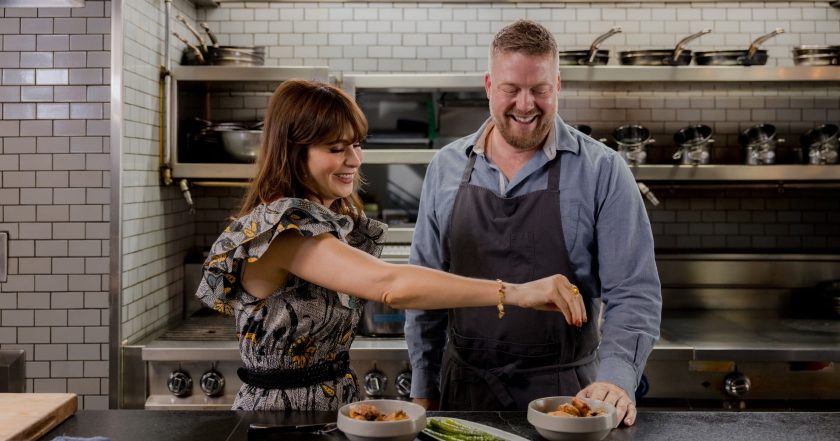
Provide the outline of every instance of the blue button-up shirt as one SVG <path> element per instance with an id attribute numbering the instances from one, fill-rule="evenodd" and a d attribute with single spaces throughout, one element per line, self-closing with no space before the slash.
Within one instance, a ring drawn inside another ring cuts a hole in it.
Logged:
<path id="1" fill-rule="evenodd" d="M 426 173 L 410 255 L 410 263 L 445 270 L 444 252 L 453 204 L 465 166 L 472 150 L 478 155 L 470 180 L 471 184 L 487 188 L 504 197 L 515 197 L 546 188 L 549 162 L 558 154 L 562 155 L 559 186 L 561 215 L 565 244 L 581 290 L 593 297 L 593 311 L 603 311 L 602 323 L 595 317 L 588 317 L 590 323 L 600 327 L 599 363 L 597 381 L 606 381 L 621 386 L 632 399 L 647 359 L 659 335 L 661 312 L 661 289 L 655 264 L 652 231 L 643 201 L 629 167 L 615 151 L 569 127 L 557 116 L 544 146 L 508 181 L 498 167 L 484 155 L 484 140 L 493 123 L 490 119 L 475 133 L 447 145 L 431 161 Z M 405 331 L 412 368 L 412 397 L 438 398 L 442 353 L 446 338 L 447 310 L 408 310 Z M 546 225 L 546 234 L 552 234 L 553 225 Z"/>

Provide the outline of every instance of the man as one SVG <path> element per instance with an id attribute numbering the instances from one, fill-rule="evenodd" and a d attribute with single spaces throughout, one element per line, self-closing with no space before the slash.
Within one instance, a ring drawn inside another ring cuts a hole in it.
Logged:
<path id="1" fill-rule="evenodd" d="M 653 240 L 649 221 L 631 171 L 617 153 L 564 124 L 557 112 L 560 81 L 557 44 L 550 32 L 535 22 L 519 20 L 500 30 L 491 44 L 485 86 L 492 116 L 478 131 L 443 148 L 431 162 L 426 175 L 409 262 L 463 275 L 519 283 L 559 272 L 567 277 L 570 294 L 584 296 L 587 321 L 580 326 L 568 325 L 562 314 L 508 307 L 506 316 L 497 319 L 496 308 L 469 308 L 461 310 L 408 311 L 405 331 L 413 370 L 412 398 L 426 407 L 453 410 L 524 410 L 533 398 L 575 394 L 616 404 L 621 421 L 632 426 L 636 417 L 634 394 L 646 361 L 658 336 L 661 313 L 661 292 L 654 259 Z"/>

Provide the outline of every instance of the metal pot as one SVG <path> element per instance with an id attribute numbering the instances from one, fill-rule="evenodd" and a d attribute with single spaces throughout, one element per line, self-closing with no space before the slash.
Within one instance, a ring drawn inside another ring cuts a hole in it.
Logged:
<path id="1" fill-rule="evenodd" d="M 800 141 L 802 148 L 808 148 L 808 164 L 834 164 L 838 163 L 838 133 L 840 130 L 837 125 L 831 124 L 824 124 L 810 130 L 801 136 Z"/>
<path id="2" fill-rule="evenodd" d="M 646 145 L 656 142 L 650 136 L 649 130 L 640 125 L 625 125 L 617 128 L 613 133 L 613 138 L 617 145 L 617 149 L 619 153 L 629 165 L 638 165 L 646 163 L 647 152 L 646 151 Z"/>
<path id="3" fill-rule="evenodd" d="M 840 64 L 840 46 L 820 45 L 802 45 L 794 47 L 793 51 L 794 63 L 798 65 L 817 66 L 836 65 Z"/>
<path id="4" fill-rule="evenodd" d="M 365 306 L 358 330 L 359 334 L 369 336 L 400 336 L 404 335 L 405 314 L 404 310 L 398 310 L 390 307 L 380 302 L 372 301 L 368 301 Z"/>
<path id="5" fill-rule="evenodd" d="M 250 163 L 255 162 L 260 145 L 262 132 L 261 130 L 232 130 L 220 132 L 224 148 L 227 153 L 237 161 Z"/>
<path id="6" fill-rule="evenodd" d="M 678 149 L 672 157 L 675 160 L 680 160 L 682 164 L 689 164 L 694 165 L 710 163 L 711 151 L 711 145 L 715 142 L 711 138 L 713 130 L 709 126 L 698 124 L 683 128 L 674 134 L 674 139 Z"/>
<path id="7" fill-rule="evenodd" d="M 559 65 L 607 65 L 609 58 L 609 50 L 599 50 L 598 48 L 601 43 L 608 38 L 622 31 L 620 26 L 615 26 L 607 32 L 599 36 L 593 41 L 588 50 L 559 51 Z"/>
<path id="8" fill-rule="evenodd" d="M 785 32 L 783 28 L 778 28 L 767 34 L 761 36 L 754 40 L 747 50 L 733 50 L 713 51 L 695 52 L 695 63 L 699 65 L 710 65 L 725 66 L 742 65 L 746 66 L 753 65 L 765 65 L 768 58 L 766 50 L 760 50 L 759 47 L 765 41 L 777 35 Z"/>
<path id="9" fill-rule="evenodd" d="M 692 58 L 692 54 L 690 50 L 684 49 L 687 43 L 702 36 L 711 32 L 711 29 L 705 29 L 688 36 L 679 41 L 674 49 L 641 50 L 631 51 L 624 51 L 620 53 L 620 62 L 624 65 L 651 66 L 671 65 L 672 66 L 681 66 L 690 65 Z"/>
<path id="10" fill-rule="evenodd" d="M 776 127 L 770 124 L 758 124 L 742 132 L 739 136 L 739 142 L 742 146 L 744 150 L 744 160 L 746 165 L 761 165 L 774 164 L 776 160 L 776 154 L 775 147 L 777 143 L 781 143 L 785 141 L 784 139 L 775 139 L 776 133 Z"/>

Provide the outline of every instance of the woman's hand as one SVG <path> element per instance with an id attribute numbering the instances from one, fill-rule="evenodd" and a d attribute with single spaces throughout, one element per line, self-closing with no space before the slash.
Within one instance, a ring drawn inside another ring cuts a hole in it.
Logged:
<path id="1" fill-rule="evenodd" d="M 583 298 L 578 288 L 574 285 L 563 275 L 555 275 L 523 284 L 509 284 L 507 290 L 506 297 L 511 303 L 524 308 L 559 311 L 563 314 L 568 324 L 579 327 L 587 322 L 586 311 Z"/>

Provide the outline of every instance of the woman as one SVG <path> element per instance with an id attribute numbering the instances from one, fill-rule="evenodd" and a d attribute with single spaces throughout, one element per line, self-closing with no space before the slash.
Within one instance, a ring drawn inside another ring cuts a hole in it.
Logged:
<path id="1" fill-rule="evenodd" d="M 236 316 L 236 327 L 244 366 L 238 372 L 244 383 L 234 403 L 234 410 L 333 410 L 358 398 L 357 380 L 349 368 L 348 352 L 366 300 L 382 301 L 395 308 L 446 308 L 476 306 L 496 306 L 502 318 L 504 304 L 560 311 L 569 323 L 579 325 L 586 320 L 582 299 L 563 276 L 555 276 L 520 285 L 488 280 L 471 279 L 421 267 L 385 263 L 377 258 L 381 250 L 386 225 L 365 217 L 356 191 L 360 182 L 359 168 L 362 161 L 361 141 L 367 134 L 367 121 L 358 106 L 340 89 L 321 83 L 291 80 L 277 87 L 267 106 L 257 173 L 246 195 L 238 219 L 231 222 L 213 246 L 196 296 L 213 309 Z"/>

